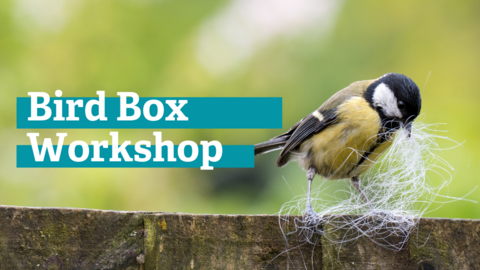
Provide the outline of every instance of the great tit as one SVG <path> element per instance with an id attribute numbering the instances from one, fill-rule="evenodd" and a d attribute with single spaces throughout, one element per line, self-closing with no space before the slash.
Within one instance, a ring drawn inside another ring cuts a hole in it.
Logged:
<path id="1" fill-rule="evenodd" d="M 350 178 L 351 183 L 358 191 L 368 204 L 373 208 L 368 199 L 361 190 L 359 176 L 369 168 L 392 143 L 395 134 L 401 127 L 410 137 L 412 121 L 419 115 L 421 108 L 421 98 L 418 86 L 409 78 L 403 74 L 389 73 L 377 79 L 355 82 L 335 94 L 316 110 L 301 120 L 286 132 L 268 141 L 255 145 L 255 155 L 282 149 L 276 163 L 277 167 L 282 167 L 292 160 L 297 160 L 302 168 L 307 171 L 308 189 L 307 212 L 313 212 L 310 202 L 311 183 L 316 173 L 328 180 Z"/>

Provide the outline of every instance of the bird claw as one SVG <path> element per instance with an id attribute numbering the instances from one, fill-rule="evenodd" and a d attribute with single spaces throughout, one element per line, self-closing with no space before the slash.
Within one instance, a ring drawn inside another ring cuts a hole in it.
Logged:
<path id="1" fill-rule="evenodd" d="M 311 206 L 311 204 L 307 203 L 305 213 L 306 216 L 313 216 L 317 214 L 313 209 Z"/>

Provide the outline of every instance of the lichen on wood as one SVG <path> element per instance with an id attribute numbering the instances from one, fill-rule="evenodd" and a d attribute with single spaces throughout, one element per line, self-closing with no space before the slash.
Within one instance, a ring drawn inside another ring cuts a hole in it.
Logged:
<path id="1" fill-rule="evenodd" d="M 138 269 L 137 257 L 143 253 L 144 240 L 143 213 L 106 211 L 78 209 L 31 208 L 11 207 L 0 207 L 0 269 Z"/>
<path id="2" fill-rule="evenodd" d="M 209 215 L 168 214 L 145 216 L 145 225 L 149 234 L 146 243 L 148 257 L 146 263 L 147 269 L 288 269 L 319 269 L 321 265 L 321 245 L 314 246 L 301 241 L 295 233 L 287 235 L 283 238 L 282 230 L 279 228 L 279 216 Z M 293 217 L 291 217 L 290 228 L 283 229 L 294 231 Z M 287 250 L 288 246 L 292 250 Z"/>
<path id="3" fill-rule="evenodd" d="M 301 232 L 295 231 L 295 216 L 282 217 L 263 215 L 202 215 L 142 212 L 123 212 L 80 209 L 30 208 L 0 206 L 0 269 L 209 269 L 416 269 L 480 269 L 480 220 L 432 219 L 422 218 L 401 251 L 393 251 L 382 247 L 365 237 L 359 237 L 356 241 L 338 245 L 330 243 L 333 238 L 341 239 L 347 229 L 322 228 L 325 234 L 313 245 L 303 241 Z"/>

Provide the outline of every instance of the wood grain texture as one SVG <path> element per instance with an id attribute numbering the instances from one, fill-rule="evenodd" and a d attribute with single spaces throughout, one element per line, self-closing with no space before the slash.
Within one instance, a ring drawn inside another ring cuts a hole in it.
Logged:
<path id="1" fill-rule="evenodd" d="M 2 206 L 0 210 L 0 269 L 140 269 L 136 258 L 144 254 L 143 220 L 142 213 L 122 212 L 76 209 L 26 208 Z"/>
<path id="2" fill-rule="evenodd" d="M 0 269 L 195 269 L 401 269 L 480 269 L 480 220 L 430 219 L 421 219 L 417 230 L 413 232 L 402 251 L 388 250 L 363 237 L 342 246 L 334 244 L 318 236 L 315 245 L 302 241 L 303 236 L 295 232 L 295 216 L 286 217 L 280 229 L 279 216 L 257 215 L 253 216 L 237 215 L 200 215 L 144 212 L 121 212 L 78 209 L 29 208 L 0 206 Z M 347 231 L 337 230 L 330 232 L 328 226 L 325 230 L 329 239 L 340 239 Z M 402 239 L 389 239 L 389 241 L 397 241 Z"/>
<path id="3" fill-rule="evenodd" d="M 436 219 L 422 218 L 419 223 L 418 228 L 412 232 L 410 237 L 407 241 L 405 248 L 399 251 L 395 251 L 384 248 L 365 237 L 361 237 L 357 241 L 341 245 L 335 244 L 323 244 L 323 269 L 397 269 L 401 270 L 414 269 L 434 270 L 447 269 L 480 269 L 480 221 L 474 220 Z M 330 239 L 342 239 L 349 231 L 342 229 L 326 236 Z M 397 243 L 403 239 L 393 237 L 383 240 L 392 243 Z"/>
<path id="4" fill-rule="evenodd" d="M 249 216 L 215 215 L 163 214 L 146 216 L 145 225 L 148 232 L 146 269 L 267 269 L 271 270 L 278 269 L 321 269 L 321 245 L 312 245 L 301 241 L 301 237 L 294 233 L 284 236 L 279 225 L 279 216 Z M 290 232 L 295 228 L 293 221 L 295 217 L 290 217 L 290 221 L 282 230 Z"/>

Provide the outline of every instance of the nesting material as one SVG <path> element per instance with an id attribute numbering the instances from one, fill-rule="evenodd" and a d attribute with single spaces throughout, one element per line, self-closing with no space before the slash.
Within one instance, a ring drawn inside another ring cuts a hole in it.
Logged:
<path id="1" fill-rule="evenodd" d="M 341 245 L 354 241 L 360 237 L 366 236 L 372 241 L 386 248 L 393 250 L 400 250 L 405 247 L 411 233 L 418 224 L 419 220 L 428 210 L 432 203 L 443 203 L 466 199 L 452 197 L 438 194 L 451 183 L 453 167 L 438 155 L 441 150 L 436 140 L 452 140 L 444 136 L 438 135 L 437 125 L 430 125 L 418 122 L 413 125 L 410 139 L 402 129 L 398 131 L 391 146 L 383 156 L 371 169 L 361 176 L 361 188 L 373 206 L 373 210 L 348 180 L 343 181 L 343 188 L 334 192 L 324 192 L 328 185 L 326 181 L 317 178 L 313 181 L 321 184 L 312 194 L 312 206 L 316 214 L 308 215 L 304 214 L 307 197 L 303 195 L 297 197 L 283 206 L 280 212 L 280 223 L 285 222 L 284 215 L 301 214 L 301 218 L 296 219 L 296 229 L 295 233 L 303 235 L 305 240 L 314 244 L 318 239 L 318 235 L 323 236 L 322 245 L 334 244 Z M 444 181 L 438 185 L 434 185 L 427 175 L 439 174 Z M 334 234 L 341 231 L 343 235 Z"/>

